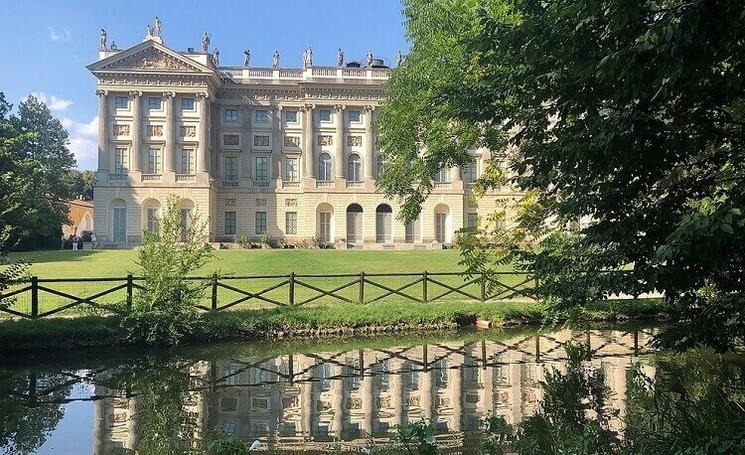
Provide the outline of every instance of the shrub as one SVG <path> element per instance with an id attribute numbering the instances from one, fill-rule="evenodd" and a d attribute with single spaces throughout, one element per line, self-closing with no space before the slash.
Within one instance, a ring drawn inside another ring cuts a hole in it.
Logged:
<path id="1" fill-rule="evenodd" d="M 181 226 L 181 211 L 178 196 L 169 196 L 166 209 L 160 222 L 160 232 L 156 234 L 148 231 L 143 232 L 144 242 L 139 251 L 138 263 L 141 267 L 144 278 L 143 290 L 134 296 L 132 309 L 121 322 L 129 341 L 153 344 L 177 345 L 182 337 L 191 333 L 198 318 L 195 305 L 201 297 L 206 284 L 196 285 L 185 279 L 191 272 L 203 266 L 211 255 L 211 247 L 206 242 L 207 223 L 202 221 L 198 214 L 192 217 L 188 226 Z"/>
<path id="2" fill-rule="evenodd" d="M 249 249 L 252 247 L 251 244 L 250 239 L 245 235 L 238 235 L 236 238 L 236 242 L 240 247 L 245 249 Z"/>
<path id="3" fill-rule="evenodd" d="M 261 244 L 271 248 L 274 248 L 276 244 L 274 238 L 269 233 L 265 233 L 261 235 Z"/>

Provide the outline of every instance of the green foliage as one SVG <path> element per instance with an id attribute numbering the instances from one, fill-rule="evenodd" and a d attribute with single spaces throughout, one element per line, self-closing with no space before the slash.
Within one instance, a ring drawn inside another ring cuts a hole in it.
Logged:
<path id="1" fill-rule="evenodd" d="M 8 236 L 9 248 L 31 248 L 44 244 L 45 240 L 57 238 L 61 225 L 67 222 L 68 208 L 64 201 L 74 197 L 73 181 L 71 174 L 76 161 L 68 148 L 68 135 L 58 119 L 54 118 L 46 105 L 31 95 L 18 105 L 18 115 L 10 115 L 11 106 L 0 91 L 0 195 L 0 223 L 2 234 Z"/>
<path id="2" fill-rule="evenodd" d="M 711 286 L 732 301 L 742 298 L 745 269 L 745 192 L 741 191 L 745 175 L 745 4 L 733 0 L 641 2 L 596 1 L 406 0 L 404 9 L 413 50 L 402 67 L 394 72 L 389 85 L 393 99 L 381 109 L 380 134 L 388 163 L 380 183 L 387 195 L 405 199 L 405 219 L 413 219 L 429 190 L 433 170 L 464 163 L 466 149 L 484 145 L 499 153 L 510 168 L 501 175 L 536 199 L 519 211 L 520 234 L 502 246 L 505 251 L 495 256 L 478 250 L 494 248 L 494 231 L 473 233 L 464 245 L 469 271 L 480 272 L 507 255 L 537 268 L 536 274 L 558 274 L 543 290 L 545 295 L 575 306 L 620 290 L 632 294 L 660 291 L 675 305 L 683 299 L 691 321 L 705 315 L 708 301 L 696 298 L 700 289 Z M 493 189 L 503 182 L 493 162 L 479 186 Z M 584 219 L 573 236 L 550 234 Z M 723 327 L 737 329 L 745 318 L 740 310 L 726 315 L 737 322 Z M 745 341 L 741 330 L 729 332 L 730 346 Z M 571 272 L 581 265 L 587 273 L 575 278 Z M 522 254 L 518 251 L 539 242 L 537 250 Z M 630 267 L 626 274 L 605 274 Z M 689 326 L 694 336 L 707 335 Z"/>
<path id="3" fill-rule="evenodd" d="M 251 243 L 249 237 L 245 235 L 238 235 L 236 238 L 236 243 L 242 248 L 247 249 L 251 249 Z"/>
<path id="4" fill-rule="evenodd" d="M 396 427 L 391 438 L 391 446 L 387 453 L 398 453 L 412 455 L 437 455 L 437 444 L 434 436 L 435 430 L 431 422 L 427 420 L 422 420 L 403 426 Z"/>
<path id="5" fill-rule="evenodd" d="M 205 264 L 211 254 L 211 248 L 206 242 L 207 223 L 201 220 L 198 214 L 192 216 L 187 226 L 182 225 L 180 204 L 177 196 L 169 196 L 159 225 L 161 229 L 158 233 L 143 231 L 143 244 L 139 251 L 139 263 L 144 279 L 143 290 L 135 295 L 132 311 L 122 320 L 122 326 L 127 332 L 130 341 L 139 342 L 174 345 L 179 343 L 182 337 L 191 333 L 198 318 L 195 307 L 203 292 L 205 284 L 196 285 L 184 279 Z"/>
<path id="6" fill-rule="evenodd" d="M 93 171 L 87 170 L 82 171 L 74 170 L 70 174 L 73 186 L 72 190 L 74 196 L 81 196 L 85 200 L 93 200 L 93 189 L 95 182 L 95 175 Z"/>

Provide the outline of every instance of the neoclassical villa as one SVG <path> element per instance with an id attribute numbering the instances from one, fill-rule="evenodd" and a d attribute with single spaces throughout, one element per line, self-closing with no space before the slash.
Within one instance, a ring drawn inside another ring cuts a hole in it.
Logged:
<path id="1" fill-rule="evenodd" d="M 209 51 L 209 37 L 203 36 L 201 50 L 174 51 L 163 44 L 158 21 L 143 42 L 123 51 L 107 45 L 103 29 L 98 61 L 87 67 L 97 79 L 98 111 L 98 165 L 95 190 L 95 231 L 102 244 L 123 245 L 139 243 L 143 229 L 156 229 L 160 210 L 169 194 L 179 195 L 185 224 L 195 210 L 209 219 L 210 242 L 231 242 L 242 235 L 257 239 L 266 233 L 289 244 L 309 243 L 314 237 L 340 248 L 354 247 L 373 248 L 437 248 L 452 241 L 454 232 L 493 211 L 496 204 L 518 196 L 508 187 L 477 202 L 469 195 L 471 186 L 490 157 L 489 150 L 473 150 L 474 163 L 466 168 L 443 169 L 435 178 L 435 190 L 424 205 L 419 219 L 405 226 L 396 217 L 399 206 L 376 191 L 376 179 L 384 164 L 376 142 L 374 126 L 377 109 L 387 96 L 384 87 L 391 70 L 369 52 L 366 63 L 345 62 L 340 51 L 336 66 L 314 66 L 310 48 L 303 57 L 303 68 L 282 67 L 276 51 L 271 68 L 250 67 L 250 54 L 244 55 L 243 67 L 219 66 L 219 51 Z"/>

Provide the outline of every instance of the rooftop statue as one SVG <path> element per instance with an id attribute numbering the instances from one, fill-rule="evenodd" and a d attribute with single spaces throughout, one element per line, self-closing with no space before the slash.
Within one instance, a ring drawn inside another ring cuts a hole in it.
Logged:
<path id="1" fill-rule="evenodd" d="M 219 50 L 216 48 L 213 54 L 212 59 L 213 63 L 215 66 L 219 66 L 219 62 L 220 56 Z"/>
<path id="2" fill-rule="evenodd" d="M 279 68 L 280 62 L 280 55 L 277 49 L 274 53 L 273 56 L 273 68 Z"/>
<path id="3" fill-rule="evenodd" d="M 115 42 L 114 43 L 113 39 L 110 47 L 111 50 L 118 50 L 118 48 Z"/>
<path id="4" fill-rule="evenodd" d="M 206 31 L 204 32 L 201 38 L 201 46 L 202 52 L 206 52 L 207 54 L 210 43 L 210 38 Z"/>
<path id="5" fill-rule="evenodd" d="M 153 30 L 151 26 L 151 25 L 148 24 L 146 27 L 146 31 L 145 40 L 152 38 L 154 36 L 153 34 Z"/>
<path id="6" fill-rule="evenodd" d="M 340 48 L 339 47 L 337 54 L 337 66 L 342 67 L 344 63 L 344 53 L 342 49 Z"/>
<path id="7" fill-rule="evenodd" d="M 398 50 L 396 54 L 395 61 L 396 68 L 397 66 L 398 68 L 401 64 L 403 60 L 403 57 L 400 50 Z"/>
<path id="8" fill-rule="evenodd" d="M 107 47 L 107 32 L 102 27 L 100 30 L 100 50 L 105 50 Z"/>
<path id="9" fill-rule="evenodd" d="M 308 67 L 312 66 L 312 50 L 310 47 L 304 51 L 303 54 L 303 65 L 304 67 Z"/>
<path id="10" fill-rule="evenodd" d="M 367 54 L 367 65 L 368 67 L 372 67 L 373 61 L 373 54 L 371 50 L 369 50 Z"/>
<path id="11" fill-rule="evenodd" d="M 245 67 L 249 67 L 250 63 L 250 59 L 251 55 L 250 54 L 250 50 L 247 50 L 247 49 L 243 51 L 244 55 L 244 61 L 243 66 Z"/>
<path id="12" fill-rule="evenodd" d="M 160 37 L 162 37 L 161 31 L 161 21 L 157 15 L 155 18 L 155 24 L 153 30 L 153 36 Z"/>

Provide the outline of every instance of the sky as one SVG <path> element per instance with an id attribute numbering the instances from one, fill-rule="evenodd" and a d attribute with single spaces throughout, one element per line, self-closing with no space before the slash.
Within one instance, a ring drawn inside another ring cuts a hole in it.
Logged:
<path id="1" fill-rule="evenodd" d="M 95 79 L 84 67 L 96 60 L 100 27 L 107 30 L 109 43 L 114 41 L 119 49 L 125 49 L 142 42 L 147 24 L 153 23 L 156 15 L 160 17 L 165 45 L 177 50 L 200 49 L 200 35 L 206 31 L 211 35 L 211 49 L 219 48 L 221 65 L 242 65 L 244 48 L 251 50 L 251 66 L 271 66 L 271 56 L 275 49 L 280 50 L 282 66 L 301 67 L 303 48 L 312 47 L 315 65 L 335 65 L 337 49 L 343 47 L 347 60 L 365 61 L 367 50 L 391 63 L 398 49 L 405 54 L 409 47 L 405 35 L 400 0 L 241 0 L 212 2 L 191 0 L 171 1 L 132 1 L 0 0 L 5 20 L 0 28 L 0 90 L 14 106 L 31 93 L 43 99 L 70 133 L 70 149 L 75 154 L 80 169 L 96 169 L 97 100 L 95 94 Z"/>

